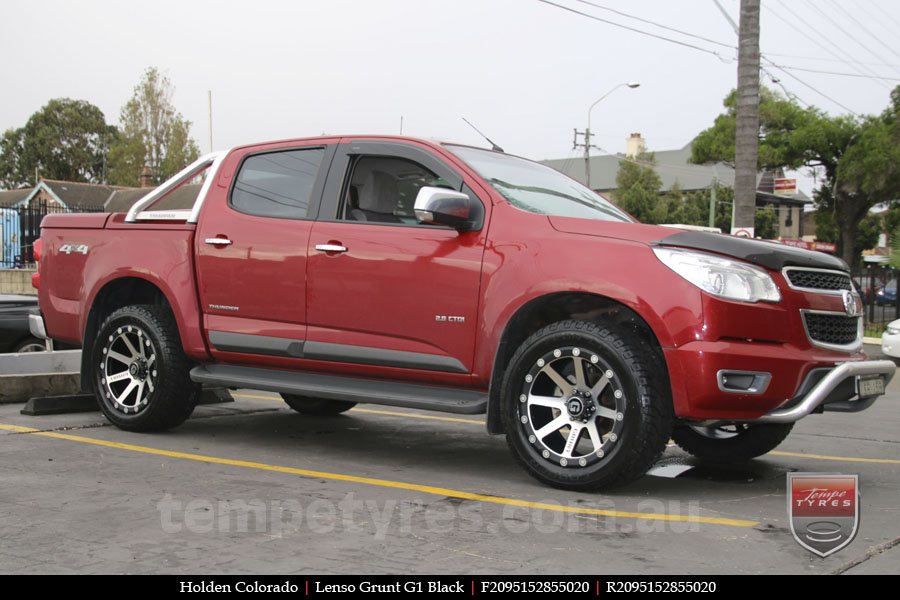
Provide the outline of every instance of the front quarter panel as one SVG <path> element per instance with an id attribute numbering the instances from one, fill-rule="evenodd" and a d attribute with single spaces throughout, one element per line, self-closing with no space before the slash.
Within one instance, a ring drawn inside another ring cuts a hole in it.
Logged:
<path id="1" fill-rule="evenodd" d="M 491 372 L 492 362 L 502 333 L 514 314 L 529 302 L 542 296 L 562 292 L 581 292 L 609 298 L 626 306 L 643 318 L 654 332 L 662 348 L 677 346 L 698 338 L 702 334 L 703 306 L 700 291 L 670 270 L 657 259 L 648 244 L 624 239 L 632 223 L 609 224 L 622 228 L 623 238 L 576 234 L 558 231 L 551 226 L 546 216 L 524 212 L 502 201 L 496 205 L 484 265 L 482 327 L 476 363 L 476 373 L 482 377 Z"/>

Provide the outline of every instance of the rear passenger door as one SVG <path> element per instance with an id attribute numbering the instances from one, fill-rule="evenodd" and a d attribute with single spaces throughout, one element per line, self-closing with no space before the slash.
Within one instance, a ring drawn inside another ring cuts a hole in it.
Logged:
<path id="1" fill-rule="evenodd" d="M 466 182 L 465 177 L 433 150 L 402 143 L 361 141 L 342 144 L 336 153 L 323 197 L 322 208 L 309 242 L 307 306 L 308 333 L 304 353 L 308 359 L 361 365 L 357 372 L 381 376 L 398 375 L 397 369 L 413 369 L 404 375 L 428 380 L 443 375 L 471 373 L 477 322 L 481 266 L 485 243 L 487 205 Z M 469 194 L 481 211 L 481 225 L 477 231 L 460 232 L 448 227 L 420 224 L 412 211 L 417 193 L 422 186 L 448 187 Z"/>
<path id="2" fill-rule="evenodd" d="M 197 229 L 196 240 L 197 272 L 201 305 L 212 353 L 217 359 L 250 362 L 272 359 L 263 357 L 300 358 L 306 333 L 306 307 L 307 245 L 334 148 L 326 139 L 310 144 L 275 145 L 236 153 L 226 159 L 220 183 L 206 200 Z"/>

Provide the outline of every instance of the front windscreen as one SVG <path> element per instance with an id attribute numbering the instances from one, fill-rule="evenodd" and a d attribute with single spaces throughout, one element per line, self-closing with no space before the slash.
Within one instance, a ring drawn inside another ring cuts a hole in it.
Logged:
<path id="1" fill-rule="evenodd" d="M 471 167 L 511 204 L 516 207 L 529 212 L 548 215 L 628 222 L 634 222 L 630 216 L 583 185 L 551 168 L 529 160 L 492 151 L 448 144 L 447 148 Z"/>

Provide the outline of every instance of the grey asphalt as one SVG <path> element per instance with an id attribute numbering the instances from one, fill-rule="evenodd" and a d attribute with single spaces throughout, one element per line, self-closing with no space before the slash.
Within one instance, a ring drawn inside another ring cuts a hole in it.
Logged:
<path id="1" fill-rule="evenodd" d="M 0 407 L 0 573 L 435 573 L 439 574 L 668 573 L 899 573 L 900 562 L 900 376 L 872 409 L 861 413 L 813 415 L 800 423 L 779 450 L 738 469 L 718 469 L 697 463 L 674 446 L 667 449 L 660 472 L 614 492 L 591 494 L 564 492 L 540 485 L 517 467 L 502 438 L 486 436 L 478 418 L 367 406 L 338 417 L 316 418 L 293 413 L 272 394 L 240 390 L 235 403 L 199 407 L 193 418 L 176 430 L 160 434 L 130 434 L 107 425 L 99 413 L 29 417 L 18 414 L 21 404 Z M 825 560 L 812 555 L 792 539 L 786 517 L 785 474 L 790 471 L 859 473 L 862 492 L 860 533 L 851 545 Z M 651 514 L 731 520 L 734 524 L 659 520 Z M 17 426 L 70 437 L 51 437 L 8 427 Z M 522 504 L 529 502 L 545 503 L 544 509 Z"/>

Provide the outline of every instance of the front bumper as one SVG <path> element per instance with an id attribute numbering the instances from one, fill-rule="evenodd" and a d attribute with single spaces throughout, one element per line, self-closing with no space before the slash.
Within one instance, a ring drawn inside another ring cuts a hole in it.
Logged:
<path id="1" fill-rule="evenodd" d="M 856 394 L 855 379 L 860 374 L 884 377 L 886 385 L 896 369 L 891 361 L 868 361 L 862 352 L 850 355 L 816 348 L 801 348 L 791 344 L 776 344 L 732 340 L 715 342 L 695 341 L 679 347 L 664 350 L 671 381 L 676 416 L 687 421 L 755 421 L 770 417 L 777 419 L 784 412 L 801 406 L 810 408 L 788 413 L 791 417 L 802 412 L 804 416 L 834 402 L 852 401 Z M 770 376 L 767 384 L 742 391 L 737 389 L 724 389 L 719 378 L 722 373 L 749 372 Z"/>
<path id="2" fill-rule="evenodd" d="M 868 376 L 883 377 L 885 388 L 893 377 L 896 367 L 892 361 L 880 360 L 842 363 L 830 370 L 802 396 L 788 403 L 787 407 L 774 410 L 752 421 L 762 423 L 791 423 L 809 415 L 818 409 L 827 410 L 831 407 L 835 410 L 846 412 L 853 412 L 867 408 L 878 397 L 857 398 L 856 385 L 856 378 Z"/>

